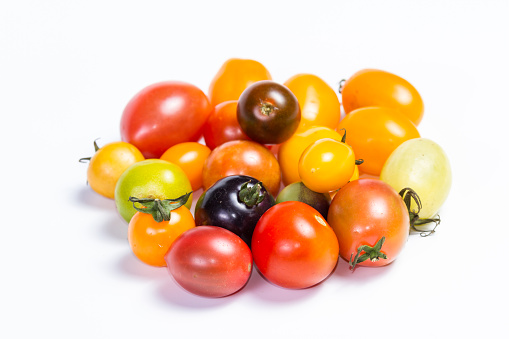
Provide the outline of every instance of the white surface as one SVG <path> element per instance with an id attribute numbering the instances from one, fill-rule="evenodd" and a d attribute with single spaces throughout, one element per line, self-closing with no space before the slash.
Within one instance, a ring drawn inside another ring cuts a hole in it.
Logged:
<path id="1" fill-rule="evenodd" d="M 374 336 L 378 338 L 487 337 L 506 332 L 508 294 L 507 289 L 508 198 L 507 119 L 509 9 L 508 1 L 376 1 L 249 2 L 135 1 L 3 1 L 0 5 L 0 135 L 2 148 L 1 223 L 0 338 L 148 338 L 152 337 L 269 338 L 345 338 Z M 119 119 L 126 102 L 142 87 L 161 80 L 184 80 L 205 90 L 221 64 L 230 57 L 252 58 L 263 63 L 280 83 L 296 73 L 309 72 L 320 76 L 333 86 L 358 70 L 369 67 L 387 70 L 406 78 L 422 93 L 427 110 L 419 128 L 421 135 L 437 142 L 448 152 L 453 168 L 453 188 L 441 214 L 443 221 L 434 237 L 411 236 L 401 256 L 390 266 L 378 269 L 360 268 L 352 275 L 342 260 L 330 280 L 314 288 L 294 292 L 269 285 L 255 271 L 246 288 L 232 297 L 211 300 L 192 296 L 176 286 L 164 268 L 147 267 L 132 256 L 126 239 L 127 227 L 117 213 L 113 202 L 95 194 L 86 184 L 86 166 L 77 159 L 93 154 L 93 140 L 100 137 L 99 144 L 119 139 Z"/>

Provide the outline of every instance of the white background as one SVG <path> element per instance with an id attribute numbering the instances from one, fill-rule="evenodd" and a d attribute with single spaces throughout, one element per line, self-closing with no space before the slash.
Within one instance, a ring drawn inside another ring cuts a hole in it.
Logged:
<path id="1" fill-rule="evenodd" d="M 0 5 L 0 115 L 1 174 L 0 261 L 0 338 L 198 338 L 354 338 L 490 337 L 507 332 L 509 221 L 507 132 L 509 1 L 260 1 L 252 2 L 222 1 L 2 1 Z M 362 68 L 379 68 L 403 76 L 419 90 L 427 108 L 419 128 L 421 135 L 441 144 L 451 159 L 454 180 L 452 190 L 441 212 L 443 222 L 433 237 L 411 236 L 401 256 L 390 266 L 378 269 L 360 268 L 352 274 L 342 260 L 333 275 L 324 283 L 307 290 L 291 291 L 270 285 L 255 272 L 245 289 L 229 298 L 215 299 L 198 298 L 177 287 L 164 268 L 151 268 L 134 258 L 127 243 L 127 225 L 118 215 L 113 201 L 98 196 L 86 184 L 86 166 L 77 159 L 92 155 L 94 138 L 102 145 L 119 139 L 119 120 L 126 102 L 144 86 L 163 80 L 184 80 L 207 92 L 210 81 L 223 62 L 232 56 L 260 60 L 279 83 L 300 72 L 317 74 L 333 86 Z"/>

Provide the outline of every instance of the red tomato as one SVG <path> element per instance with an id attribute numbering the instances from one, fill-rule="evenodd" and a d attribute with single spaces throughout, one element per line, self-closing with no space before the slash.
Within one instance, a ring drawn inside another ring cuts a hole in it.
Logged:
<path id="1" fill-rule="evenodd" d="M 228 101 L 218 104 L 208 118 L 203 129 L 203 135 L 206 144 L 211 150 L 226 142 L 236 140 L 250 140 L 248 136 L 243 132 L 237 119 L 237 100 Z"/>
<path id="2" fill-rule="evenodd" d="M 194 294 L 206 297 L 223 297 L 235 293 L 245 285 L 251 276 L 252 268 L 252 254 L 246 243 L 233 233 L 223 228 L 214 226 L 199 226 L 183 233 L 180 237 L 175 240 L 165 257 L 169 272 L 181 287 Z"/>
<path id="3" fill-rule="evenodd" d="M 385 236 L 385 241 L 382 246 L 381 250 L 388 258 L 375 261 L 366 260 L 358 265 L 367 266 L 381 266 L 389 264 L 398 256 L 407 240 L 409 233 L 409 214 L 403 200 L 392 187 L 378 179 L 358 179 L 347 184 L 340 189 L 334 197 L 329 210 L 327 219 L 337 236 L 339 243 L 339 253 L 342 258 L 348 261 L 356 255 L 359 247 L 365 245 L 373 247 L 381 238 Z"/>
<path id="4" fill-rule="evenodd" d="M 202 132 L 202 128 L 212 109 L 207 96 L 196 86 L 182 82 L 171 81 L 154 84 L 145 88 L 133 97 L 124 110 L 121 120 L 121 139 L 136 146 L 146 158 L 159 158 L 168 148 L 179 143 L 198 140 Z"/>
<path id="5" fill-rule="evenodd" d="M 220 179 L 232 175 L 245 175 L 250 176 L 262 182 L 266 189 L 271 193 L 273 197 L 277 196 L 280 187 L 281 175 L 279 164 L 274 155 L 264 146 L 252 141 L 238 140 L 225 143 L 213 150 L 205 162 L 203 172 L 203 188 L 207 189 Z"/>
<path id="6" fill-rule="evenodd" d="M 256 225 L 252 239 L 251 247 L 255 263 L 261 273 L 266 279 L 274 284 L 285 288 L 296 289 L 306 288 L 318 284 L 329 276 L 335 267 L 338 257 L 338 241 L 332 229 L 318 211 L 306 204 L 298 201 L 287 201 L 275 205 L 265 212 Z"/>

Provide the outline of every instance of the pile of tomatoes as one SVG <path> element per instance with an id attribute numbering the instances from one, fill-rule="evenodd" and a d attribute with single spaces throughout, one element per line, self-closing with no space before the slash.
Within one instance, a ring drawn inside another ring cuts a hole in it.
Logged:
<path id="1" fill-rule="evenodd" d="M 341 103 L 335 90 L 316 75 L 298 74 L 282 84 L 272 80 L 269 71 L 258 61 L 244 59 L 230 59 L 224 63 L 212 81 L 207 95 L 194 85 L 175 81 L 157 83 L 140 90 L 126 106 L 120 122 L 121 140 L 99 148 L 94 142 L 96 153 L 89 159 L 88 182 L 94 191 L 115 201 L 119 214 L 129 223 L 128 238 L 133 254 L 147 265 L 166 267 L 177 283 L 189 292 L 205 297 L 223 297 L 239 291 L 248 282 L 254 266 L 269 282 L 284 288 L 299 289 L 314 286 L 331 275 L 340 258 L 348 262 L 352 270 L 358 266 L 384 266 L 396 260 L 412 230 L 428 236 L 440 221 L 436 214 L 446 199 L 451 185 L 451 168 L 445 152 L 436 142 L 420 137 L 417 127 L 424 114 L 423 100 L 415 88 L 404 79 L 388 72 L 370 69 L 362 70 L 341 83 Z M 193 193 L 202 192 L 192 213 Z"/>

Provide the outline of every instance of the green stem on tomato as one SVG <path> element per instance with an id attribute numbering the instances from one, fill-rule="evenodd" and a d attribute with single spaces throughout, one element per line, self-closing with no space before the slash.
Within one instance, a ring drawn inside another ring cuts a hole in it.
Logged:
<path id="1" fill-rule="evenodd" d="M 399 194 L 403 199 L 408 211 L 410 219 L 410 226 L 413 231 L 419 232 L 421 236 L 425 237 L 430 235 L 434 233 L 439 224 L 440 224 L 441 220 L 439 215 L 435 218 L 420 218 L 419 214 L 422 208 L 422 203 L 420 198 L 416 192 L 412 188 L 407 187 L 402 189 Z M 420 230 L 415 226 L 421 226 L 430 223 L 435 223 L 433 230 Z M 411 209 L 411 203 L 413 199 L 417 207 L 417 211 Z"/>
<path id="2" fill-rule="evenodd" d="M 368 259 L 373 262 L 375 262 L 381 259 L 387 259 L 386 254 L 382 253 L 381 250 L 382 246 L 385 241 L 385 237 L 384 236 L 378 240 L 376 244 L 372 247 L 368 245 L 363 245 L 358 248 L 355 256 L 352 261 L 353 253 L 351 254 L 349 262 L 350 268 L 353 271 L 356 265 Z M 360 253 L 365 252 L 362 254 Z"/>
<path id="3" fill-rule="evenodd" d="M 174 199 L 164 199 L 164 200 L 148 198 L 140 198 L 130 197 L 129 199 L 133 204 L 134 209 L 137 211 L 148 214 L 151 214 L 156 222 L 169 221 L 171 220 L 171 211 L 176 209 L 186 204 L 189 198 L 192 193 L 192 191 Z M 137 207 L 136 204 L 137 203 L 144 207 Z"/>

